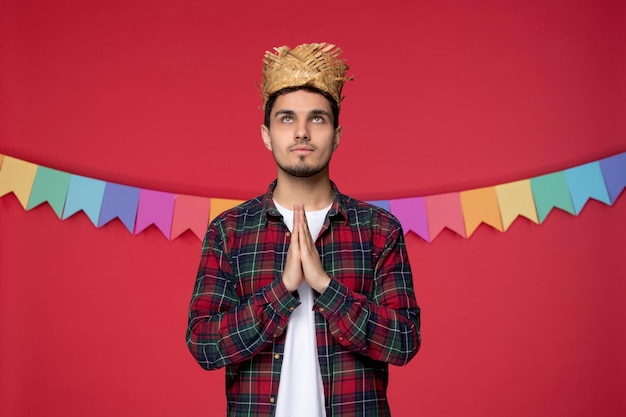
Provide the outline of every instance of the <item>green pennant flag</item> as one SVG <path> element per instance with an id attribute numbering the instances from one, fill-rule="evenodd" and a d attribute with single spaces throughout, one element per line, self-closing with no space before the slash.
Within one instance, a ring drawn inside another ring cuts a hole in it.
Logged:
<path id="1" fill-rule="evenodd" d="M 71 174 L 41 166 L 38 166 L 28 204 L 26 209 L 29 210 L 47 201 L 60 219 L 61 219 L 70 182 Z"/>
<path id="2" fill-rule="evenodd" d="M 533 196 L 535 203 L 539 220 L 539 223 L 543 222 L 551 210 L 556 207 L 561 209 L 571 214 L 575 214 L 575 212 L 569 190 L 566 177 L 563 171 L 553 173 L 541 176 L 530 179 Z"/>

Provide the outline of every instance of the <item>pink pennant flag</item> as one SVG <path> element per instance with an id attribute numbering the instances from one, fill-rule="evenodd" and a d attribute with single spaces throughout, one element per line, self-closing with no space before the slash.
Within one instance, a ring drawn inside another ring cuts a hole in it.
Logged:
<path id="1" fill-rule="evenodd" d="M 153 224 L 169 239 L 171 233 L 175 194 L 158 191 L 141 189 L 140 192 L 135 225 L 134 234 L 137 235 L 149 226 Z"/>
<path id="2" fill-rule="evenodd" d="M 428 226 L 431 242 L 445 227 L 466 238 L 464 221 L 459 192 L 442 194 L 425 197 L 428 220 Z"/>
<path id="3" fill-rule="evenodd" d="M 186 195 L 176 195 L 175 202 L 171 234 L 171 240 L 175 239 L 188 229 L 192 231 L 200 240 L 203 240 L 208 224 L 210 205 L 211 200 L 209 198 Z"/>
<path id="4" fill-rule="evenodd" d="M 462 207 L 465 224 L 466 233 L 466 237 L 470 237 L 482 222 L 489 225 L 502 232 L 503 227 L 499 209 L 497 194 L 494 187 L 486 187 L 484 188 L 475 189 L 460 192 L 461 207 Z"/>
<path id="5" fill-rule="evenodd" d="M 404 230 L 403 230 L 405 234 L 412 231 L 425 240 L 425 241 L 430 242 L 430 238 L 428 228 L 428 221 L 426 213 L 426 202 L 424 197 L 418 197 L 414 198 L 394 199 L 389 201 L 390 212 L 398 218 Z"/>

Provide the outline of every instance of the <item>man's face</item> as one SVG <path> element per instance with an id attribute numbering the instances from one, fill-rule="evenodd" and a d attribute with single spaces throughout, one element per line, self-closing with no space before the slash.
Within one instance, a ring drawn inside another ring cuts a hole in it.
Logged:
<path id="1" fill-rule="evenodd" d="M 280 171 L 294 177 L 306 178 L 328 172 L 328 165 L 332 155 L 339 143 L 341 135 L 341 127 L 334 128 L 332 111 L 330 104 L 326 98 L 320 94 L 304 90 L 299 90 L 278 96 L 270 113 L 270 127 L 261 126 L 262 138 L 267 149 L 271 151 Z"/>

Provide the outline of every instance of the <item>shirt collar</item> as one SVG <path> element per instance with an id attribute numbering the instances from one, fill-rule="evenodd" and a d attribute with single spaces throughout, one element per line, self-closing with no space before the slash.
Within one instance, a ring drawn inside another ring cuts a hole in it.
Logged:
<path id="1" fill-rule="evenodd" d="M 345 203 L 346 196 L 340 193 L 337 187 L 333 181 L 330 180 L 334 195 L 333 201 L 327 217 L 332 220 L 338 220 L 342 219 L 346 222 L 348 218 Z M 265 214 L 266 219 L 282 219 L 282 216 L 276 207 L 272 198 L 274 190 L 277 184 L 277 178 L 269 186 L 267 192 L 263 197 L 261 202 L 264 208 L 263 210 Z"/>

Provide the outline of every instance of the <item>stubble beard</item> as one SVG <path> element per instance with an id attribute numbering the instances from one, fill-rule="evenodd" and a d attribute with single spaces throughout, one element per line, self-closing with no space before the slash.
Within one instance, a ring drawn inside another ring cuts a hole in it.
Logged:
<path id="1" fill-rule="evenodd" d="M 287 174 L 297 178 L 309 178 L 314 176 L 325 170 L 328 167 L 330 160 L 323 164 L 316 166 L 310 165 L 305 162 L 305 158 L 306 157 L 302 156 L 299 163 L 294 165 L 289 166 L 282 164 L 275 158 L 277 164 L 280 169 Z"/>

